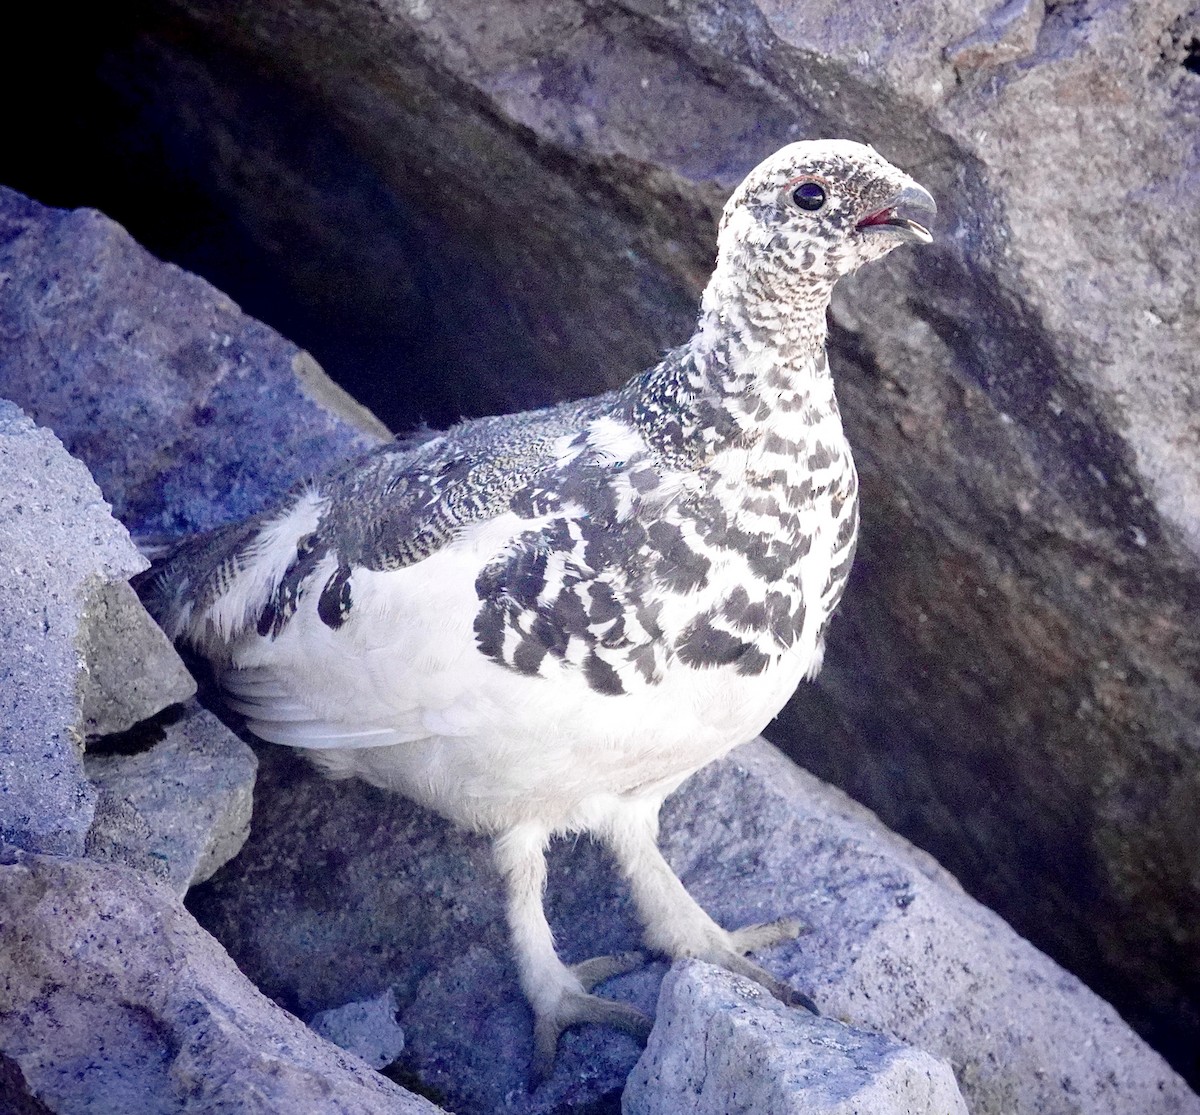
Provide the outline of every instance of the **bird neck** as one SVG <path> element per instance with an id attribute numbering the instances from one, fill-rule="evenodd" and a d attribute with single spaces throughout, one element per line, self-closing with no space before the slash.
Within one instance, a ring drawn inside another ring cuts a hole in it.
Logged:
<path id="1" fill-rule="evenodd" d="M 662 362 L 631 382 L 627 389 L 632 421 L 667 466 L 681 468 L 702 468 L 725 449 L 748 448 L 783 425 L 795 432 L 797 412 L 821 414 L 837 408 L 825 353 L 830 288 L 811 285 L 783 297 L 764 289 L 751 271 L 732 280 L 719 269 L 706 289 L 695 333 L 687 344 L 667 354 Z"/>

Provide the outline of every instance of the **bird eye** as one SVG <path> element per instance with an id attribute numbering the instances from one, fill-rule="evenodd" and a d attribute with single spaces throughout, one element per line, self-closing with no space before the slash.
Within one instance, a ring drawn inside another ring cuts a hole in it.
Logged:
<path id="1" fill-rule="evenodd" d="M 816 211 L 823 207 L 827 198 L 824 188 L 816 182 L 809 181 L 802 183 L 795 187 L 791 193 L 792 200 L 798 208 L 807 211 Z"/>

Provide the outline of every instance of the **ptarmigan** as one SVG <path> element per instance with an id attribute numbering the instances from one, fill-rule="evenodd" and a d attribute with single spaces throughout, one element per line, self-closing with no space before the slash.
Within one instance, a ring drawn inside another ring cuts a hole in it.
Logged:
<path id="1" fill-rule="evenodd" d="M 271 512 L 191 541 L 151 575 L 142 591 L 165 630 L 211 660 L 230 704 L 261 739 L 300 748 L 332 777 L 356 776 L 409 797 L 467 828 L 490 835 L 508 893 L 508 918 L 521 984 L 535 1014 L 535 1066 L 547 1072 L 563 1028 L 592 1021 L 644 1033 L 648 1020 L 630 1007 L 588 993 L 594 984 L 632 964 L 629 956 L 562 964 L 542 908 L 546 845 L 554 834 L 592 832 L 608 846 L 631 886 L 649 947 L 670 957 L 697 956 L 749 976 L 789 1002 L 804 999 L 744 956 L 797 933 L 791 919 L 726 932 L 688 894 L 656 847 L 659 805 L 694 771 L 760 732 L 800 682 L 820 669 L 825 632 L 850 570 L 857 530 L 857 482 L 826 359 L 826 309 L 836 280 L 908 241 L 928 242 L 934 202 L 926 191 L 866 146 L 844 140 L 787 145 L 752 171 L 729 199 L 720 222 L 717 260 L 691 340 L 611 394 L 537 411 L 467 422 L 417 445 L 387 445 L 305 487 Z"/>

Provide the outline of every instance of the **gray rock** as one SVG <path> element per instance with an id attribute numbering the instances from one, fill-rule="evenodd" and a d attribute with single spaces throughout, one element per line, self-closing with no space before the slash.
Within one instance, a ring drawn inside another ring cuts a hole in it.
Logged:
<path id="1" fill-rule="evenodd" d="M 181 896 L 191 886 L 205 880 L 239 851 L 249 832 L 256 763 L 253 751 L 209 712 L 192 702 L 158 729 L 164 736 L 149 749 L 136 754 L 86 755 L 84 772 L 102 795 L 87 843 L 88 856 L 106 861 L 124 863 L 163 878 Z"/>
<path id="2" fill-rule="evenodd" d="M 173 650 L 141 609 L 125 581 L 147 565 L 116 520 L 84 465 L 70 457 L 53 433 L 39 428 L 12 403 L 0 399 L 0 839 L 27 849 L 59 853 L 80 853 L 94 810 L 95 796 L 82 771 L 83 744 L 89 728 L 121 726 L 154 713 L 195 689 Z M 97 625 L 108 615 L 120 616 L 121 643 L 97 635 Z"/>
<path id="3" fill-rule="evenodd" d="M 0 1097 L 3 1101 L 6 1115 L 54 1115 L 51 1109 L 42 1104 L 29 1091 L 19 1065 L 0 1052 Z"/>
<path id="4" fill-rule="evenodd" d="M 695 960 L 674 967 L 662 983 L 655 1024 L 646 1049 L 630 1077 L 621 1103 L 623 1115 L 750 1115 L 768 1112 L 783 1115 L 968 1115 L 950 1066 L 921 1051 L 888 1038 L 785 1007 L 754 983 Z"/>
<path id="5" fill-rule="evenodd" d="M 806 774 L 761 740 L 700 772 L 666 805 L 663 849 L 689 888 L 723 924 L 734 926 L 790 914 L 807 920 L 812 931 L 762 960 L 813 996 L 825 1014 L 861 1029 L 890 1034 L 952 1064 L 973 1115 L 1032 1115 L 1068 1109 L 1077 1115 L 1200 1115 L 1200 1100 L 1101 1000 L 969 897 L 937 863 L 882 827 L 872 814 Z M 457 832 L 401 798 L 358 783 L 326 782 L 284 749 L 263 747 L 252 834 L 239 857 L 188 898 L 197 916 L 265 992 L 302 1016 L 394 987 L 406 1043 L 398 1065 L 460 1115 L 501 1110 L 542 1115 L 615 1099 L 640 1052 L 626 1035 L 587 1026 L 564 1036 L 552 1080 L 526 1095 L 532 1019 L 518 988 L 504 931 L 503 896 L 485 841 Z M 638 947 L 638 932 L 628 896 L 598 846 L 559 842 L 551 848 L 548 910 L 558 943 L 568 961 Z M 602 992 L 652 1010 L 664 966 L 658 962 L 609 982 Z"/>
<path id="6" fill-rule="evenodd" d="M 204 280 L 154 258 L 115 223 L 93 210 L 62 211 L 43 207 L 10 190 L 0 190 L 0 336 L 0 395 L 11 398 L 59 436 L 70 452 L 88 465 L 118 518 L 139 538 L 170 538 L 253 513 L 303 478 L 388 437 L 386 429 L 325 377 L 311 357 L 248 316 Z"/>
<path id="7" fill-rule="evenodd" d="M 440 1109 L 412 1095 L 324 1041 L 253 988 L 219 946 L 201 930 L 172 893 L 123 868 L 84 861 L 37 856 L 11 850 L 0 865 L 0 967 L 6 975 L 0 998 L 0 1046 L 10 1089 L 22 1103 L 32 1100 L 60 1115 L 186 1112 L 368 1115 L 372 1113 L 433 1113 Z"/>
<path id="8" fill-rule="evenodd" d="M 404 1047 L 403 1031 L 397 1022 L 398 1004 L 394 991 L 390 988 L 374 999 L 351 1003 L 320 1012 L 308 1022 L 313 1031 L 339 1047 L 355 1054 L 377 1069 L 387 1066 L 398 1058 Z"/>
<path id="9" fill-rule="evenodd" d="M 902 255 L 840 287 L 833 312 L 833 363 L 865 496 L 861 555 L 816 688 L 804 686 L 773 734 L 800 761 L 877 809 L 886 822 L 937 853 L 969 889 L 1114 1000 L 1125 1015 L 1192 1072 L 1200 1039 L 1200 885 L 1194 867 L 1200 709 L 1200 408 L 1195 407 L 1194 354 L 1200 350 L 1200 289 L 1197 284 L 1200 81 L 1194 1 L 886 0 L 732 0 L 506 3 L 495 0 L 340 0 L 335 9 L 305 0 L 263 0 L 248 12 L 217 0 L 179 0 L 168 32 L 154 26 L 106 58 L 115 89 L 138 91 L 129 116 L 160 123 L 137 149 L 167 151 L 311 304 L 346 335 L 419 338 L 413 348 L 381 351 L 357 390 L 396 398 L 395 422 L 503 409 L 610 386 L 687 334 L 713 250 L 712 221 L 727 189 L 768 150 L 795 136 L 838 135 L 871 141 L 935 192 L 944 217 L 936 247 Z M 193 494 L 176 473 L 158 511 L 198 522 L 215 493 Z M 261 468 L 224 452 L 229 477 Z M 193 365 L 166 360 L 173 392 Z M 171 402 L 148 402 L 172 434 Z M 377 370 L 394 364 L 404 376 L 401 391 Z M 115 311 L 119 277 L 100 291 Z M 125 414 L 106 412 L 109 429 L 125 429 Z M 92 334 L 64 333 L 85 352 Z"/>
<path id="10" fill-rule="evenodd" d="M 82 729 L 88 737 L 122 733 L 170 705 L 189 700 L 197 686 L 168 639 L 144 609 L 132 587 L 125 581 L 94 581 L 86 599 L 80 619 L 78 646 L 86 667 L 79 675 L 79 698 L 83 719 Z"/>

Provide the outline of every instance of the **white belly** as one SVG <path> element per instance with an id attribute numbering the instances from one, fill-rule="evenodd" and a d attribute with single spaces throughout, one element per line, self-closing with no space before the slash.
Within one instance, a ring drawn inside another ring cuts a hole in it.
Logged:
<path id="1" fill-rule="evenodd" d="M 292 622 L 273 640 L 247 635 L 234 650 L 235 671 L 226 680 L 236 699 L 240 686 L 249 693 L 263 676 L 286 696 L 258 698 L 258 712 L 250 711 L 250 728 L 266 740 L 308 748 L 314 760 L 334 777 L 357 776 L 410 797 L 466 827 L 493 832 L 534 817 L 561 830 L 583 827 L 598 798 L 611 795 L 665 796 L 690 773 L 759 733 L 819 661 L 819 649 L 809 637 L 761 674 L 746 677 L 732 670 L 670 664 L 659 682 L 614 695 L 596 692 L 566 663 L 552 676 L 525 676 L 480 655 L 472 626 L 478 604 L 474 584 L 481 558 L 506 530 L 529 529 L 528 520 L 496 525 L 486 537 L 456 543 L 440 552 L 435 581 L 428 576 L 433 563 L 355 576 L 355 609 L 336 632 L 320 622 L 304 600 Z"/>
<path id="2" fill-rule="evenodd" d="M 516 675 L 482 659 L 471 692 L 464 692 L 450 712 L 448 728 L 471 720 L 477 727 L 378 748 L 320 750 L 312 758 L 334 775 L 355 775 L 405 794 L 462 825 L 492 832 L 525 820 L 540 820 L 559 830 L 584 828 L 597 798 L 628 795 L 662 798 L 695 770 L 758 734 L 790 696 L 804 671 L 777 669 L 749 679 L 681 669 L 668 674 L 658 686 L 617 696 L 598 694 L 581 683 L 567 687 L 549 679 Z"/>

